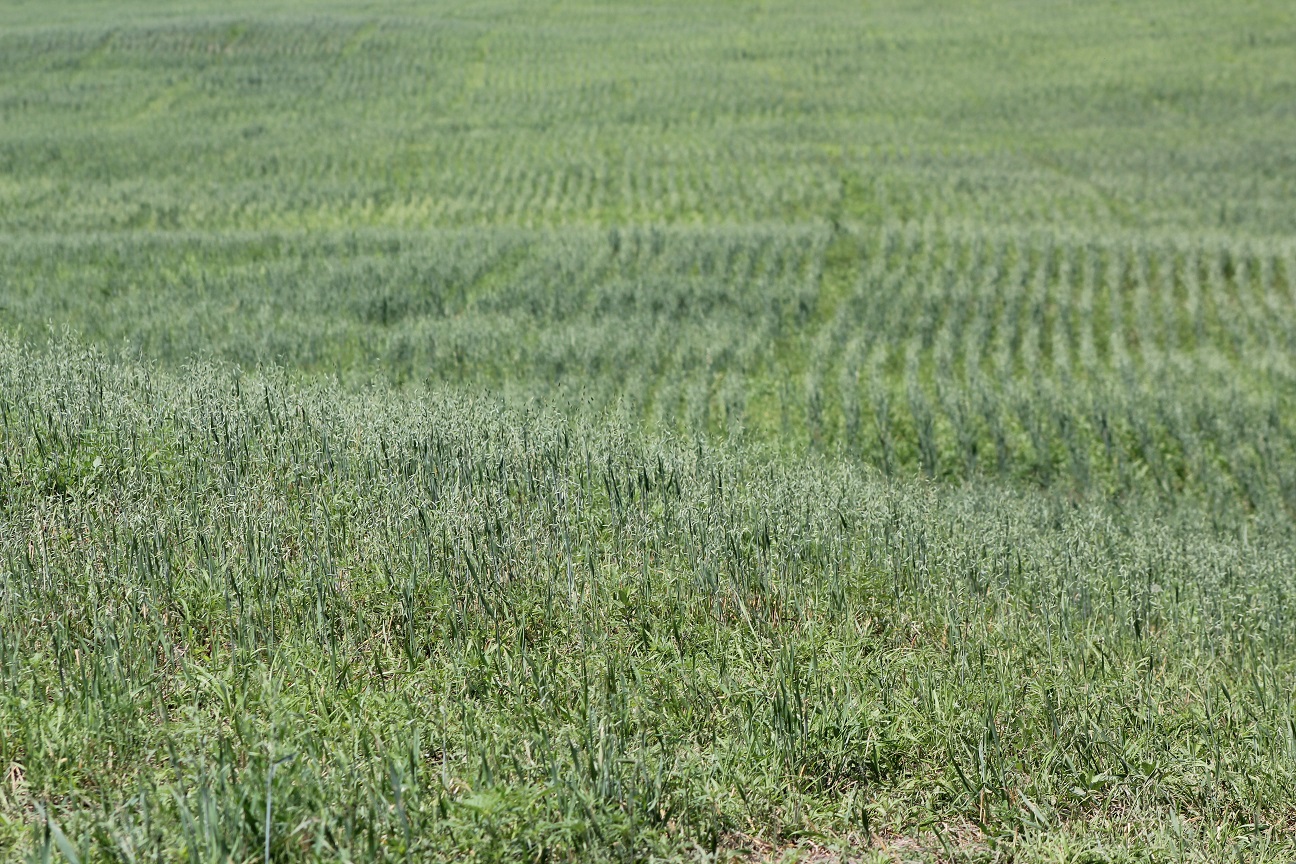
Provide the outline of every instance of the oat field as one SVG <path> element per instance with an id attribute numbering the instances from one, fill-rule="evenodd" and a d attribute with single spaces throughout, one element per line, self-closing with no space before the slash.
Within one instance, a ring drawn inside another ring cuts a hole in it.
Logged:
<path id="1" fill-rule="evenodd" d="M 0 7 L 0 859 L 31 862 L 565 861 L 1296 862 L 1296 109 L 1296 10 L 1280 2 L 692 2 L 260 3 L 16 2 Z"/>

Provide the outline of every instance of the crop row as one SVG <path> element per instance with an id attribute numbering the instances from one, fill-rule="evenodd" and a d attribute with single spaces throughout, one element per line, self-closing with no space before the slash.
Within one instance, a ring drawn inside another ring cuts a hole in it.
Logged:
<path id="1" fill-rule="evenodd" d="M 874 231 L 815 228 L 443 232 L 431 237 L 393 233 L 206 239 L 168 237 L 15 242 L 5 249 L 5 316 L 32 333 L 54 318 L 90 337 L 176 363 L 210 352 L 251 368 L 270 362 L 358 381 L 439 382 L 594 415 L 611 414 L 670 433 L 738 438 L 845 455 L 891 472 L 918 471 L 940 477 L 1009 476 L 1086 493 L 1202 494 L 1256 508 L 1294 500 L 1291 356 L 1296 348 L 1296 263 L 1285 245 L 1172 238 L 1136 242 L 1041 232 L 957 232 L 910 224 Z"/>
<path id="2" fill-rule="evenodd" d="M 690 10 L 687 28 L 673 11 L 644 8 L 620 18 L 581 8 L 558 7 L 542 26 L 513 10 L 407 10 L 369 17 L 321 13 L 318 17 L 218 15 L 7 30 L 0 37 L 7 73 L 0 89 L 0 226 L 10 232 L 73 232 L 130 229 L 249 230 L 673 223 L 725 225 L 851 217 L 872 224 L 928 218 L 959 224 L 1243 231 L 1257 237 L 1291 232 L 1291 174 L 1281 144 L 1290 137 L 1282 59 L 1270 47 L 1237 55 L 1238 76 L 1204 81 L 1193 53 L 1178 54 L 1137 86 L 1111 88 L 1105 76 L 1141 62 L 1140 42 L 1116 21 L 1078 12 L 1094 73 L 1078 86 L 1067 63 L 1043 72 L 1038 53 L 1056 49 L 1027 20 L 986 18 L 914 37 L 912 16 L 894 10 L 863 17 L 845 3 L 808 10 L 770 9 L 747 22 L 720 8 Z M 1041 133 L 1052 123 L 1071 131 L 1064 147 Z M 1209 134 L 1183 123 L 1184 116 L 1201 118 Z M 1199 10 L 1203 21 L 1225 15 L 1219 10 Z M 945 58 L 932 69 L 928 50 Z M 1039 77 L 1009 71 L 1032 66 Z"/>

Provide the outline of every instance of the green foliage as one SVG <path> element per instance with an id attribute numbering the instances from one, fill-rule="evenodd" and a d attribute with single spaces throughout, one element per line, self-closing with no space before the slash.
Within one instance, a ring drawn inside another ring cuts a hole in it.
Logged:
<path id="1" fill-rule="evenodd" d="M 0 350 L 5 428 L 3 746 L 13 782 L 7 807 L 46 801 L 87 856 L 247 860 L 260 846 L 268 788 L 273 799 L 272 854 L 281 857 L 638 857 L 745 834 L 768 837 L 893 835 L 915 825 L 974 823 L 1002 843 L 1096 819 L 1098 837 L 1133 819 L 1149 842 L 1182 842 L 1208 850 L 1282 836 L 1296 782 L 1291 628 L 1286 611 L 1296 569 L 1290 527 L 1280 513 L 1241 540 L 1195 506 L 1078 504 L 1029 492 L 894 485 L 839 465 L 753 462 L 739 449 L 675 444 L 448 394 L 294 386 L 198 365 L 172 377 L 61 345 L 33 357 L 11 342 Z M 42 482 L 58 441 L 73 449 L 90 428 L 119 464 L 63 489 Z"/>
<path id="2" fill-rule="evenodd" d="M 606 860 L 818 857 L 1049 861 L 1296 860 L 1296 635 L 1288 608 L 1296 591 L 1296 279 L 1292 13 L 1280 4 L 1057 5 L 788 3 L 525 4 L 501 0 L 469 6 L 6 4 L 0 15 L 0 625 L 0 858 L 37 861 Z"/>

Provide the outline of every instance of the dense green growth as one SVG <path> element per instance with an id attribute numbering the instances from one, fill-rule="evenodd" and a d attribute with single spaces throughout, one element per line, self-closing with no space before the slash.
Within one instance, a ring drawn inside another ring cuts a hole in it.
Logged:
<path id="1" fill-rule="evenodd" d="M 0 858 L 242 862 L 272 860 L 625 860 L 835 849 L 849 856 L 1041 860 L 1296 860 L 1296 264 L 1296 16 L 1280 3 L 1039 4 L 512 3 L 448 5 L 10 4 L 0 10 L 0 706 Z"/>
<path id="2" fill-rule="evenodd" d="M 729 842 L 735 830 L 768 840 L 827 835 L 858 845 L 919 831 L 1006 833 L 1056 831 L 1081 847 L 1129 840 L 1214 858 L 1234 846 L 1286 857 L 1296 773 L 1290 598 L 1296 593 L 1296 558 L 1286 524 L 1257 523 L 1251 539 L 1212 529 L 1203 512 L 1141 505 L 1118 511 L 990 488 L 955 491 L 888 484 L 827 463 L 796 467 L 746 461 L 741 450 L 648 443 L 622 429 L 581 427 L 441 394 L 348 396 L 195 366 L 174 377 L 60 348 L 34 359 L 5 344 L 0 412 L 5 419 L 4 752 L 14 783 L 3 799 L 10 819 L 28 803 L 59 808 L 60 829 L 84 850 L 137 859 L 245 860 L 260 850 L 267 788 L 273 793 L 272 855 L 333 857 L 635 855 Z M 7 842 L 40 846 L 42 826 L 26 838 L 15 818 Z"/>

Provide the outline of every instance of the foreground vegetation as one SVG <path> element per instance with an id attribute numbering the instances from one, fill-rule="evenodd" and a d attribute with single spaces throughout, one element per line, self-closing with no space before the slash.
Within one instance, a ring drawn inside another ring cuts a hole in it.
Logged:
<path id="1" fill-rule="evenodd" d="M 18 860 L 618 860 L 841 855 L 850 859 L 1272 861 L 1296 860 L 1296 533 L 1296 209 L 1292 208 L 1291 13 L 1278 5 L 1154 4 L 1138 13 L 1078 3 L 1039 19 L 1006 2 L 961 9 L 754 4 L 353 9 L 327 5 L 172 10 L 144 5 L 0 9 L 0 335 L 0 857 Z"/>
<path id="2" fill-rule="evenodd" d="M 244 860 L 259 853 L 268 823 L 272 856 L 564 858 L 574 854 L 617 857 L 812 839 L 863 848 L 917 834 L 935 849 L 982 841 L 1115 850 L 1129 843 L 1210 860 L 1239 848 L 1262 860 L 1290 856 L 1296 766 L 1290 602 L 1296 570 L 1288 521 L 1252 522 L 1252 537 L 1214 528 L 1217 513 L 1139 502 L 1117 509 L 977 485 L 958 491 L 899 484 L 820 461 L 797 467 L 752 461 L 733 448 L 646 442 L 626 429 L 583 427 L 442 394 L 340 396 L 335 388 L 299 388 L 201 365 L 172 377 L 63 346 L 33 358 L 5 344 L 0 414 L 5 418 L 4 651 L 8 843 L 72 845 L 80 858 Z M 38 803 L 58 816 L 25 829 L 17 814 Z"/>

